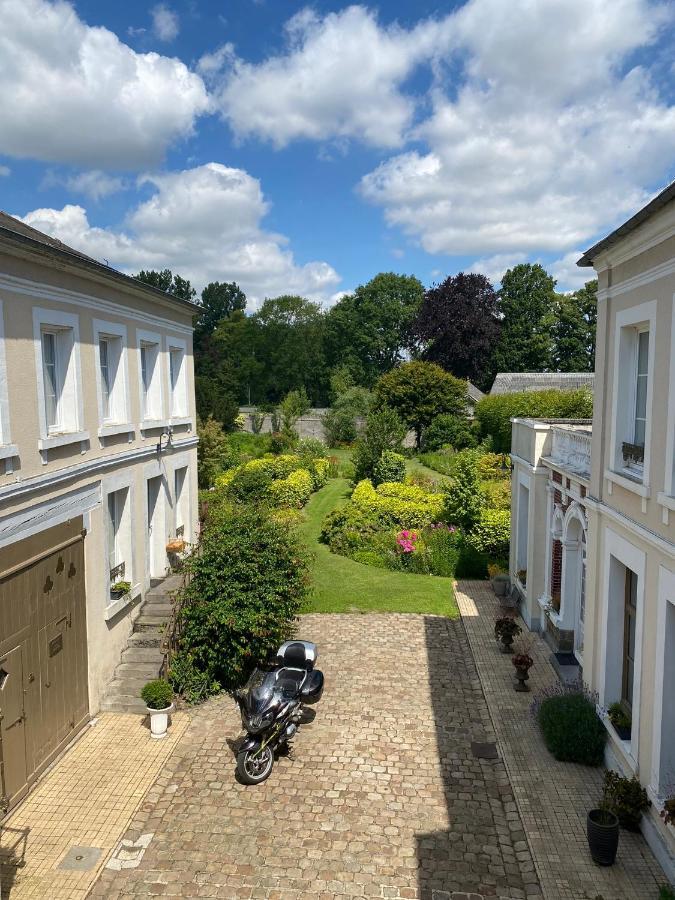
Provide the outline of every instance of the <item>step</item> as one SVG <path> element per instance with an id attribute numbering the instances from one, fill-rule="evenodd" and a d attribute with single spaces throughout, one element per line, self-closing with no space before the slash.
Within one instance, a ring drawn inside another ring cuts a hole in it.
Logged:
<path id="1" fill-rule="evenodd" d="M 151 582 L 150 590 L 146 593 L 146 597 L 167 597 L 172 593 L 180 589 L 183 583 L 183 576 L 178 575 L 169 576 L 158 583 L 154 583 L 154 578 Z"/>
<path id="2" fill-rule="evenodd" d="M 107 696 L 101 704 L 101 711 L 106 712 L 133 713 L 138 713 L 145 715 L 147 710 L 144 702 L 138 697 L 120 695 L 119 697 L 112 698 Z"/>
<path id="3" fill-rule="evenodd" d="M 163 654 L 159 646 L 141 644 L 135 643 L 131 643 L 122 651 L 121 658 L 121 663 L 153 663 L 157 662 L 160 666 L 163 659 Z"/>
<path id="4" fill-rule="evenodd" d="M 147 615 L 143 613 L 134 621 L 134 632 L 149 631 L 163 631 L 167 623 L 167 619 L 162 616 Z"/>
<path id="5" fill-rule="evenodd" d="M 146 598 L 141 609 L 141 613 L 147 613 L 153 615 L 159 615 L 169 619 L 173 611 L 173 607 L 172 603 L 164 598 Z"/>
<path id="6" fill-rule="evenodd" d="M 160 669 L 163 657 L 160 653 L 155 660 L 149 661 L 124 661 L 119 664 L 115 670 L 114 677 L 116 679 L 133 678 L 137 677 L 149 680 L 157 677 Z"/>
<path id="7" fill-rule="evenodd" d="M 149 676 L 145 676 L 141 674 L 132 675 L 128 674 L 122 677 L 115 676 L 108 686 L 106 696 L 109 700 L 120 694 L 130 694 L 134 696 L 139 696 L 142 689 L 149 681 L 154 680 L 158 677 L 158 672 L 156 671 Z"/>

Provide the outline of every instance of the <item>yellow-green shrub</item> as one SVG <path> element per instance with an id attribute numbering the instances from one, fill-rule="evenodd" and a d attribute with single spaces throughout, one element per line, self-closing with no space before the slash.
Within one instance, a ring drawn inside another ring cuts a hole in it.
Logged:
<path id="1" fill-rule="evenodd" d="M 481 488 L 485 497 L 487 507 L 497 510 L 510 510 L 511 506 L 511 488 L 510 481 L 503 479 L 493 480 L 483 482 Z"/>
<path id="2" fill-rule="evenodd" d="M 444 495 L 430 493 L 417 486 L 392 482 L 384 482 L 375 489 L 370 480 L 366 479 L 357 484 L 352 495 L 352 502 L 362 509 L 387 518 L 393 522 L 408 527 L 420 527 L 438 521 L 442 516 L 444 509 Z"/>
<path id="3" fill-rule="evenodd" d="M 313 489 L 318 490 L 328 482 L 330 463 L 327 458 L 317 458 L 312 461 L 310 472 L 312 477 Z"/>
<path id="4" fill-rule="evenodd" d="M 483 508 L 480 513 L 479 517 L 468 537 L 470 544 L 477 550 L 498 558 L 506 557 L 509 551 L 510 531 L 510 512 L 506 510 Z"/>
<path id="5" fill-rule="evenodd" d="M 218 476 L 215 480 L 215 488 L 226 488 L 233 480 L 239 468 L 240 467 L 235 467 L 224 472 Z"/>
<path id="6" fill-rule="evenodd" d="M 269 486 L 267 493 L 273 503 L 279 506 L 300 508 L 308 501 L 313 489 L 312 476 L 307 469 L 297 469 L 284 478 L 275 480 Z"/>
<path id="7" fill-rule="evenodd" d="M 483 481 L 501 478 L 509 478 L 509 470 L 503 468 L 504 456 L 500 454 L 488 452 L 480 454 L 477 458 L 476 466 L 479 479 Z"/>

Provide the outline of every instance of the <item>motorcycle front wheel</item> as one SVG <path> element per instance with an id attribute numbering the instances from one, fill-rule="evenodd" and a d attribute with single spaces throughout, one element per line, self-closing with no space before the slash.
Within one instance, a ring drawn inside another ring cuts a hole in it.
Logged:
<path id="1" fill-rule="evenodd" d="M 242 750 L 237 755 L 236 771 L 241 782 L 245 784 L 257 784 L 261 783 L 268 778 L 272 770 L 274 762 L 274 756 L 272 747 L 268 746 L 256 755 L 256 750 Z"/>

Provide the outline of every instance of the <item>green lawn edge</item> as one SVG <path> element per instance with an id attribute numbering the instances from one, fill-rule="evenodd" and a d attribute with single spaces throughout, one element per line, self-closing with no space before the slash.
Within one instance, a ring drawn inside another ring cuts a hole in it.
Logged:
<path id="1" fill-rule="evenodd" d="M 427 614 L 457 618 L 459 614 L 455 598 L 453 579 L 433 576 L 406 574 L 367 566 L 331 552 L 327 546 L 319 541 L 323 519 L 332 509 L 348 500 L 350 487 L 346 478 L 334 479 L 312 496 L 305 508 L 305 520 L 300 527 L 302 537 L 313 555 L 311 570 L 312 588 L 310 599 L 303 609 L 304 613 L 361 613 L 374 612 Z"/>

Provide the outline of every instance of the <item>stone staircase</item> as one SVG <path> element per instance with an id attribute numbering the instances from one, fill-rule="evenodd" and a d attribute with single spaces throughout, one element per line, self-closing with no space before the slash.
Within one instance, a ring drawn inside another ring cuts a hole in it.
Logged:
<path id="1" fill-rule="evenodd" d="M 145 713 L 146 707 L 139 695 L 146 682 L 158 677 L 163 659 L 162 645 L 164 637 L 164 628 L 171 618 L 171 594 L 180 588 L 183 576 L 173 575 L 159 581 L 153 581 L 134 623 L 133 630 L 101 704 L 101 711 Z"/>

